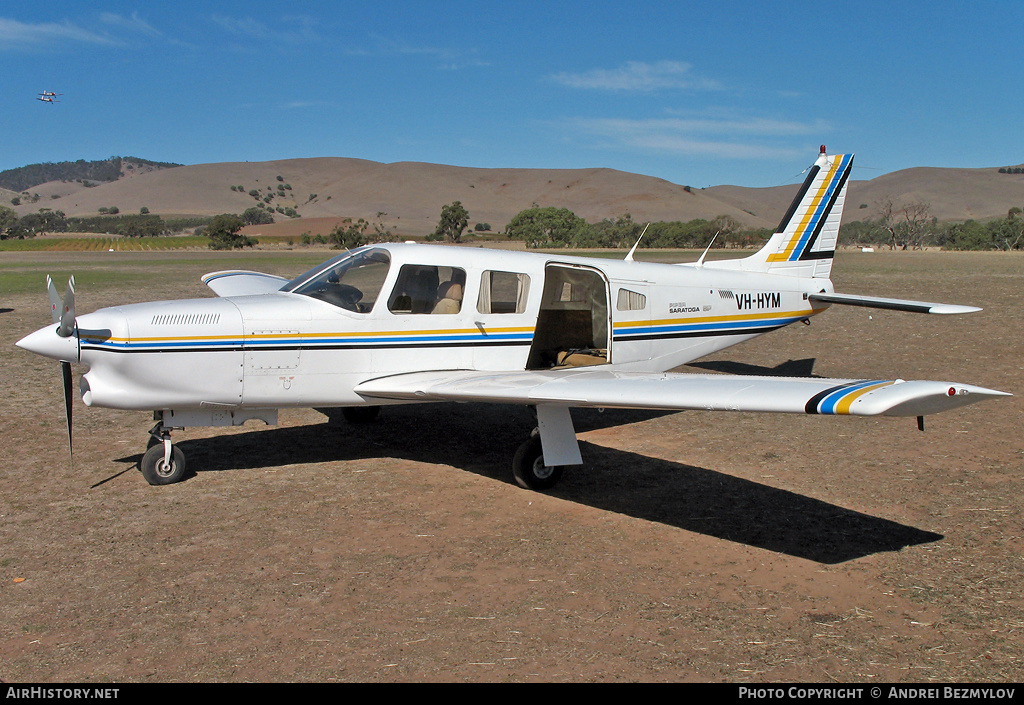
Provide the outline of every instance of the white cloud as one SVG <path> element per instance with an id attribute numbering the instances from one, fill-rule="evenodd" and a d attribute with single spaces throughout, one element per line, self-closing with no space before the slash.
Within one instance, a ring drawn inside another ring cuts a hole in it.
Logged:
<path id="1" fill-rule="evenodd" d="M 25 23 L 6 18 L 0 18 L 0 48 L 20 48 L 41 46 L 70 41 L 102 45 L 117 45 L 121 43 L 110 36 L 88 30 L 66 21 L 59 23 Z"/>
<path id="2" fill-rule="evenodd" d="M 249 17 L 243 18 L 236 18 L 220 15 L 213 15 L 212 20 L 230 33 L 247 38 L 268 41 L 292 43 L 300 43 L 320 41 L 320 36 L 316 29 L 317 21 L 311 17 L 303 15 L 282 17 L 274 28 Z"/>
<path id="3" fill-rule="evenodd" d="M 608 148 L 629 148 L 652 152 L 732 158 L 789 159 L 802 153 L 802 144 L 790 146 L 784 138 L 823 134 L 829 130 L 828 124 L 823 121 L 808 123 L 755 117 L 743 119 L 690 119 L 676 118 L 622 119 L 578 118 L 570 120 L 566 126 L 574 135 L 587 135 L 603 140 L 602 146 Z"/>
<path id="4" fill-rule="evenodd" d="M 616 69 L 595 69 L 581 73 L 562 72 L 552 75 L 551 79 L 558 83 L 573 88 L 612 91 L 649 92 L 665 89 L 711 90 L 720 90 L 721 86 L 717 81 L 695 75 L 692 70 L 692 65 L 684 62 L 664 61 L 650 63 L 631 61 Z"/>
<path id="5" fill-rule="evenodd" d="M 135 33 L 142 33 L 153 36 L 158 36 L 162 34 L 146 21 L 140 18 L 136 12 L 132 13 L 131 17 L 127 17 L 114 13 L 105 12 L 100 15 L 100 20 L 106 24 Z"/>
<path id="6" fill-rule="evenodd" d="M 374 31 L 368 35 L 369 45 L 350 47 L 345 50 L 351 55 L 386 57 L 397 56 L 423 56 L 436 60 L 440 69 L 453 71 L 462 69 L 488 67 L 490 63 L 478 57 L 478 50 L 471 48 L 455 48 L 418 44 L 411 44 L 401 39 L 385 36 Z"/>
<path id="7" fill-rule="evenodd" d="M 821 120 L 810 123 L 756 117 L 740 119 L 671 118 L 625 119 L 579 119 L 575 121 L 595 132 L 617 133 L 621 134 L 658 132 L 678 134 L 710 133 L 717 134 L 740 134 L 764 136 L 783 136 L 817 134 L 829 129 L 828 124 Z"/>

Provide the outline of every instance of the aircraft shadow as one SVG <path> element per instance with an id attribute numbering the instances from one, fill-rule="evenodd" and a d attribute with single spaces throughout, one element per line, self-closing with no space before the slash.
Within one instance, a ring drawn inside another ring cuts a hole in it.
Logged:
<path id="1" fill-rule="evenodd" d="M 0 314 L 9 313 L 14 311 L 14 309 L 12 308 L 0 308 Z"/>
<path id="2" fill-rule="evenodd" d="M 767 367 L 732 361 L 709 361 L 691 362 L 684 366 L 698 368 L 714 372 L 741 375 L 775 376 L 786 377 L 816 377 L 813 370 L 816 361 L 815 357 L 797 360 L 790 360 L 773 367 Z"/>
<path id="3" fill-rule="evenodd" d="M 559 485 L 548 493 L 564 500 L 825 564 L 836 564 L 877 553 L 940 540 L 944 536 L 705 468 L 654 458 L 583 442 L 584 467 L 568 469 Z M 454 467 L 502 482 L 512 483 L 510 459 L 533 425 L 532 414 L 524 407 L 497 405 L 434 404 L 385 408 L 378 420 L 370 424 L 316 424 L 298 427 L 257 427 L 245 432 L 205 439 L 181 440 L 179 446 L 196 472 L 233 471 L 288 465 L 393 457 Z M 578 432 L 638 422 L 665 414 L 656 412 L 573 410 Z M 117 460 L 138 463 L 141 454 Z"/>

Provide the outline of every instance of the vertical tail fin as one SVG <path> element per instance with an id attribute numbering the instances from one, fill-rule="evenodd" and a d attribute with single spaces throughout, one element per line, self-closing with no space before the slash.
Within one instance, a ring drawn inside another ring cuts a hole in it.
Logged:
<path id="1" fill-rule="evenodd" d="M 854 154 L 828 156 L 823 145 L 820 154 L 775 233 L 760 251 L 741 261 L 743 270 L 754 270 L 801 277 L 829 278 L 848 184 Z"/>

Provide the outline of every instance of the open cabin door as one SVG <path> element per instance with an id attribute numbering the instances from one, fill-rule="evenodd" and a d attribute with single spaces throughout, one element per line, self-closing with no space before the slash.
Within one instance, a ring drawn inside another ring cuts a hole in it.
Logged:
<path id="1" fill-rule="evenodd" d="M 562 264 L 548 264 L 545 269 L 545 277 L 541 305 L 526 369 L 540 369 L 605 364 L 611 361 L 611 346 L 608 298 L 608 282 L 600 271 L 587 267 Z"/>

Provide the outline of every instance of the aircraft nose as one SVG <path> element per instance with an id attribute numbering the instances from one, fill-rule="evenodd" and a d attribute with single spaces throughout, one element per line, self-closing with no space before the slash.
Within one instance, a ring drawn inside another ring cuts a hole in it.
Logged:
<path id="1" fill-rule="evenodd" d="M 79 358 L 79 342 L 76 335 L 62 337 L 57 333 L 58 327 L 54 325 L 48 325 L 26 336 L 17 342 L 17 346 L 39 355 L 66 362 L 77 362 Z"/>

